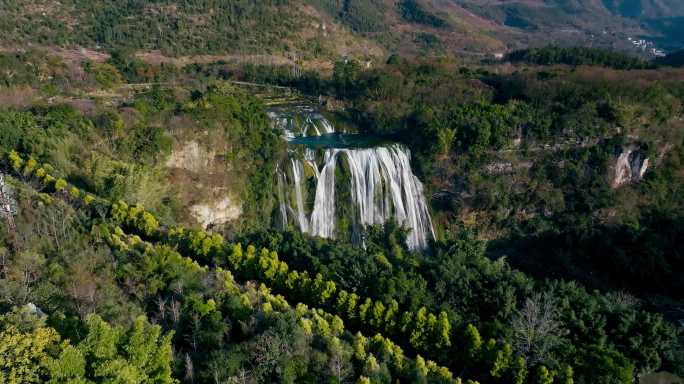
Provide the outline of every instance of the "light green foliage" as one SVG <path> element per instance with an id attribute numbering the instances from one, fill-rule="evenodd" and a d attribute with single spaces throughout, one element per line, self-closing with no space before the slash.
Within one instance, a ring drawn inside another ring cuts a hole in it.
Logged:
<path id="1" fill-rule="evenodd" d="M 553 372 L 548 370 L 545 366 L 542 365 L 537 367 L 536 373 L 535 384 L 553 384 L 554 379 L 554 375 Z"/>
<path id="2" fill-rule="evenodd" d="M 380 329 L 384 326 L 384 317 L 385 307 L 383 303 L 379 301 L 374 301 L 371 311 L 372 312 L 371 317 L 369 323 L 373 326 Z"/>
<path id="3" fill-rule="evenodd" d="M 16 311 L 0 317 L 0 382 L 11 384 L 38 383 L 90 383 L 89 377 L 99 382 L 136 383 L 177 383 L 171 376 L 171 335 L 162 336 L 159 327 L 150 325 L 144 318 L 138 318 L 131 329 L 112 327 L 97 316 L 90 316 L 86 323 L 87 336 L 76 345 L 70 345 L 68 341 L 60 342 L 60 336 L 54 329 L 44 327 L 39 318 L 20 321 L 19 319 L 34 316 L 21 311 Z M 20 330 L 18 326 L 26 329 Z"/>
<path id="4" fill-rule="evenodd" d="M 416 381 L 419 382 L 425 382 L 426 379 L 428 374 L 428 368 L 424 358 L 419 355 L 417 355 L 415 361 L 415 369 Z"/>
<path id="5" fill-rule="evenodd" d="M 366 349 L 367 339 L 358 331 L 354 338 L 353 347 L 354 345 L 354 356 L 357 360 L 361 361 L 365 361 L 367 356 Z"/>
<path id="6" fill-rule="evenodd" d="M 422 307 L 416 314 L 414 321 L 414 325 L 410 335 L 410 341 L 412 345 L 418 348 L 424 347 L 426 342 L 427 335 L 426 335 L 428 324 L 428 316 L 426 308 Z"/>
<path id="7" fill-rule="evenodd" d="M 374 355 L 372 354 L 368 354 L 365 360 L 363 372 L 366 374 L 373 376 L 372 375 L 380 369 L 379 365 Z"/>
<path id="8" fill-rule="evenodd" d="M 87 205 L 91 205 L 95 200 L 94 196 L 89 194 L 87 194 L 83 199 L 84 203 Z"/>
<path id="9" fill-rule="evenodd" d="M 172 383 L 176 382 L 171 377 L 171 334 L 162 335 L 159 326 L 152 326 L 142 317 L 135 320 L 133 327 L 129 330 L 112 327 L 96 316 L 92 316 L 87 320 L 88 330 L 88 335 L 77 347 L 83 354 L 88 362 L 88 366 L 99 380 L 111 380 L 123 382 L 142 382 L 146 380 L 157 383 Z"/>
<path id="10" fill-rule="evenodd" d="M 69 196 L 74 199 L 76 199 L 80 197 L 80 191 L 79 189 L 75 187 L 71 187 L 70 189 L 69 187 Z"/>
<path id="11" fill-rule="evenodd" d="M 360 305 L 359 306 L 358 314 L 358 318 L 360 322 L 365 323 L 370 322 L 369 313 L 370 308 L 371 309 L 372 305 L 372 301 L 370 298 L 366 298 L 364 302 Z"/>
<path id="12" fill-rule="evenodd" d="M 153 235 L 159 227 L 159 224 L 154 216 L 150 213 L 144 210 L 144 207 L 140 206 L 135 206 L 129 207 L 124 201 L 119 201 L 119 202 L 112 204 L 111 211 L 112 216 L 115 221 L 133 228 L 142 235 L 149 236 Z"/>
<path id="13" fill-rule="evenodd" d="M 385 328 L 391 331 L 395 329 L 397 322 L 397 318 L 399 314 L 399 305 L 396 300 L 392 299 L 390 302 L 385 312 L 384 319 Z"/>
<path id="14" fill-rule="evenodd" d="M 447 347 L 451 345 L 451 324 L 449 320 L 448 316 L 446 312 L 442 311 L 439 315 L 437 322 L 434 327 L 435 329 L 435 339 L 437 340 L 436 345 L 440 348 Z"/>
<path id="15" fill-rule="evenodd" d="M 24 162 L 20 155 L 14 150 L 11 150 L 11 151 L 8 156 L 11 165 L 15 172 L 20 172 L 22 168 Z"/>
<path id="16" fill-rule="evenodd" d="M 48 376 L 48 371 L 45 365 L 49 358 L 49 350 L 57 346 L 59 341 L 59 336 L 55 330 L 50 328 L 38 328 L 30 332 L 21 332 L 15 326 L 11 325 L 0 330 L 0 382 L 11 384 L 40 383 Z"/>
<path id="17" fill-rule="evenodd" d="M 435 362 L 430 360 L 427 363 L 428 374 L 433 381 L 440 383 L 452 383 L 453 375 L 449 370 L 443 367 L 439 367 Z"/>
<path id="18" fill-rule="evenodd" d="M 90 65 L 86 65 L 86 70 L 90 71 L 94 76 L 97 82 L 102 88 L 109 89 L 122 83 L 123 79 L 117 68 L 107 63 L 96 64 L 88 63 Z"/>
<path id="19" fill-rule="evenodd" d="M 58 383 L 67 382 L 72 383 L 87 382 L 85 378 L 86 370 L 86 360 L 81 350 L 71 345 L 64 346 L 64 348 L 56 359 L 50 361 L 48 365 L 51 377 L 52 377 L 50 383 Z"/>
<path id="20" fill-rule="evenodd" d="M 564 367 L 562 372 L 560 376 L 561 376 L 561 384 L 574 384 L 574 380 L 573 378 L 574 372 L 572 367 L 568 365 Z"/>
<path id="21" fill-rule="evenodd" d="M 26 176 L 32 175 L 38 165 L 38 163 L 33 157 L 29 157 L 24 166 L 23 173 Z"/>
<path id="22" fill-rule="evenodd" d="M 60 178 L 55 181 L 54 186 L 55 191 L 60 192 L 64 190 L 67 186 L 68 184 L 66 181 L 66 180 Z"/>
<path id="23" fill-rule="evenodd" d="M 480 334 L 478 330 L 471 324 L 467 324 L 464 334 L 463 345 L 464 351 L 468 358 L 472 360 L 476 360 L 480 354 L 483 342 Z"/>
<path id="24" fill-rule="evenodd" d="M 527 366 L 526 362 L 522 356 L 518 356 L 514 358 L 511 369 L 513 378 L 513 384 L 523 384 L 527 375 Z"/>
<path id="25" fill-rule="evenodd" d="M 489 339 L 485 345 L 483 350 L 484 358 L 489 368 L 489 375 L 494 378 L 500 378 L 509 370 L 513 357 L 513 352 L 511 346 L 508 344 L 501 345 L 493 339 Z"/>

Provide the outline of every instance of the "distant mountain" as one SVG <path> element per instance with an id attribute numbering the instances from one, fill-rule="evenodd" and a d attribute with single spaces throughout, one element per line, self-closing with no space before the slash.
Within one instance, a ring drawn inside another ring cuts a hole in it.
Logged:
<path id="1" fill-rule="evenodd" d="M 678 0 L 496 0 L 452 0 L 456 3 L 481 17 L 515 29 L 525 31 L 527 37 L 513 43 L 542 45 L 551 41 L 557 43 L 581 43 L 623 49 L 629 48 L 625 41 L 626 37 L 642 37 L 656 42 L 666 48 L 684 46 L 684 1 Z"/>
<path id="2" fill-rule="evenodd" d="M 160 53 L 167 56 L 211 54 L 216 55 L 262 55 L 309 61 L 352 55 L 369 57 L 398 52 L 409 55 L 446 54 L 461 56 L 476 56 L 547 44 L 592 46 L 626 50 L 634 49 L 627 37 L 642 37 L 666 47 L 684 47 L 684 1 L 678 0 L 266 0 L 258 1 L 236 0 L 141 0 L 124 2 L 107 0 L 63 0 L 59 3 L 47 1 L 15 0 L 0 3 L 0 32 L 3 37 L 0 48 L 24 47 L 30 44 L 41 45 L 77 46 L 99 49 L 127 49 Z"/>
<path id="3" fill-rule="evenodd" d="M 666 18 L 676 16 L 684 16 L 684 3 L 680 0 L 603 0 L 602 3 L 609 11 L 617 15 L 632 18 L 645 19 Z"/>
<path id="4" fill-rule="evenodd" d="M 670 54 L 665 57 L 658 60 L 657 62 L 659 65 L 675 67 L 684 67 L 684 50 L 680 50 Z"/>

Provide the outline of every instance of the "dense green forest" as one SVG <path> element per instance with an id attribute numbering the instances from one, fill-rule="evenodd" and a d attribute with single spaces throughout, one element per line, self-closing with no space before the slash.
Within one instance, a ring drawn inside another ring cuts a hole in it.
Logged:
<path id="1" fill-rule="evenodd" d="M 665 57 L 658 60 L 656 62 L 662 65 L 676 67 L 680 67 L 684 66 L 684 50 L 679 50 L 669 54 Z"/>
<path id="2" fill-rule="evenodd" d="M 110 49 L 122 48 L 135 49 L 156 49 L 168 54 L 188 54 L 238 52 L 258 53 L 281 52 L 288 50 L 287 44 L 281 41 L 290 40 L 293 45 L 300 25 L 309 19 L 291 8 L 289 0 L 249 1 L 133 1 L 127 2 L 70 0 L 58 6 L 47 5 L 31 7 L 31 2 L 19 0 L 6 2 L 0 5 L 0 30 L 4 35 L 3 42 L 7 44 L 31 41 L 38 44 L 67 46 L 75 44 L 90 47 L 101 46 Z"/>
<path id="3" fill-rule="evenodd" d="M 582 65 L 603 66 L 618 69 L 644 69 L 650 67 L 649 63 L 643 59 L 603 49 L 580 47 L 571 47 L 567 48 L 559 47 L 550 46 L 542 48 L 534 48 L 515 51 L 508 54 L 506 58 L 513 63 L 520 62 L 542 65 L 564 64 L 569 65 Z"/>
<path id="4" fill-rule="evenodd" d="M 669 50 L 681 49 L 684 44 L 681 30 L 683 11 L 677 0 L 643 1 L 545 1 L 542 7 L 525 3 L 477 0 L 438 1 L 434 0 L 267 0 L 257 1 L 235 0 L 141 0 L 120 2 L 109 0 L 64 0 L 58 4 L 47 0 L 7 0 L 0 3 L 0 31 L 3 35 L 0 48 L 20 49 L 32 46 L 69 49 L 85 48 L 102 54 L 115 49 L 127 49 L 148 55 L 152 58 L 206 55 L 230 56 L 249 61 L 258 57 L 267 60 L 303 62 L 312 67 L 349 55 L 367 59 L 370 51 L 376 56 L 381 51 L 437 56 L 452 55 L 468 59 L 545 44 L 559 44 L 563 46 L 586 45 L 648 55 L 626 42 L 627 36 L 637 36 L 656 43 L 658 48 Z"/>
<path id="5" fill-rule="evenodd" d="M 395 55 L 370 69 L 353 60 L 337 61 L 330 75 L 313 72 L 295 73 L 287 67 L 216 62 L 179 67 L 146 63 L 120 48 L 103 61 L 65 62 L 42 51 L 0 54 L 0 167 L 16 214 L 2 216 L 0 231 L 0 382 L 251 383 L 263 382 L 358 383 L 632 383 L 638 377 L 661 370 L 684 376 L 684 331 L 681 327 L 684 211 L 684 73 L 675 69 L 616 70 L 619 55 L 596 58 L 579 49 L 572 58 L 507 70 L 495 63 L 469 66 L 447 59 L 408 59 Z M 338 106 L 326 112 L 335 122 L 405 143 L 412 150 L 414 170 L 425 183 L 438 237 L 425 252 L 408 250 L 405 230 L 394 222 L 365 228 L 365 248 L 343 240 L 325 240 L 275 226 L 277 165 L 286 155 L 285 144 L 269 122 L 266 105 L 277 97 L 234 85 L 234 79 L 285 85 Z M 201 229 L 187 208 L 194 199 L 212 186 L 242 201 L 240 218 L 210 230 Z M 215 151 L 208 158 L 223 171 L 217 175 L 202 169 L 185 180 L 167 164 L 190 141 Z M 614 163 L 627 147 L 652 160 L 642 179 L 613 188 Z M 412 23 L 434 22 L 404 1 Z M 583 65 L 579 67 L 545 66 L 558 63 Z"/>

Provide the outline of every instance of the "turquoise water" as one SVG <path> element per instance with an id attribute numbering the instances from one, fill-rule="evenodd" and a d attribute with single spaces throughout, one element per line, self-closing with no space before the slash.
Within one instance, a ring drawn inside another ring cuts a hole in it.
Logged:
<path id="1" fill-rule="evenodd" d="M 317 149 L 342 148 L 368 148 L 391 144 L 393 142 L 386 138 L 377 136 L 362 134 L 329 133 L 318 136 L 297 137 L 289 140 L 290 145 L 302 145 L 308 148 Z"/>

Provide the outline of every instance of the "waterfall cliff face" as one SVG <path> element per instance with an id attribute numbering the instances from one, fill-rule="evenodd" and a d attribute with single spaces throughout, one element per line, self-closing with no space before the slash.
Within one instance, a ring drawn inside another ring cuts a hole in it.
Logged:
<path id="1" fill-rule="evenodd" d="M 330 148 L 316 150 L 309 148 L 291 148 L 289 164 L 278 171 L 278 191 L 281 204 L 280 212 L 285 225 L 291 223 L 304 232 L 326 238 L 334 238 L 348 232 L 355 243 L 362 244 L 362 231 L 365 226 L 385 223 L 392 218 L 409 230 L 406 243 L 410 249 L 425 249 L 434 234 L 422 183 L 412 172 L 410 164 L 410 151 L 404 146 L 396 143 L 370 148 Z M 293 117 L 272 113 L 274 125 L 282 129 L 285 137 L 290 139 L 305 136 L 332 134 L 334 130 L 333 126 L 319 114 Z M 339 213 L 341 204 L 345 204 L 349 208 Z"/>

